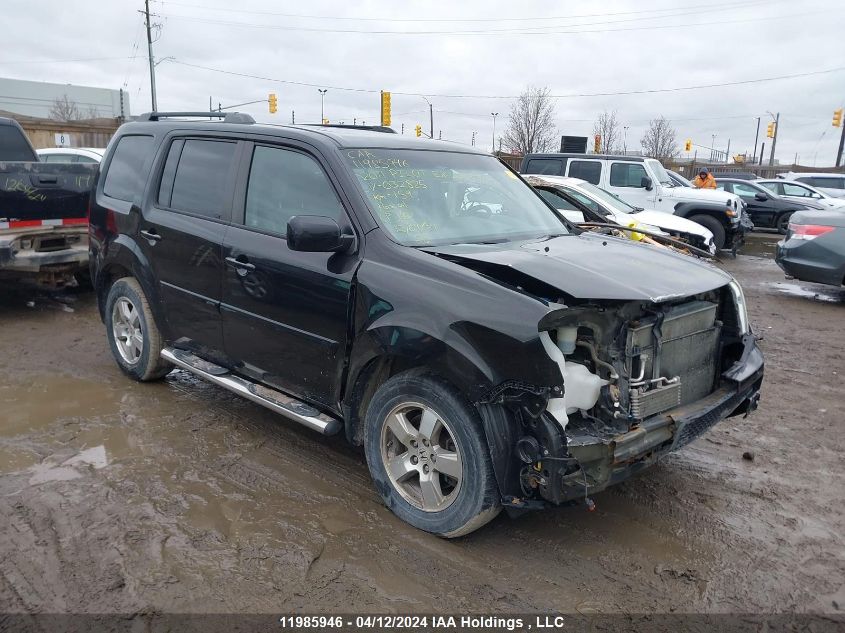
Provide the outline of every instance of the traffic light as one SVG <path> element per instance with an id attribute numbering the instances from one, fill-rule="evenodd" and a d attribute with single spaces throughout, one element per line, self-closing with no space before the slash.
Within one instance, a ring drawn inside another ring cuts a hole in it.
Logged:
<path id="1" fill-rule="evenodd" d="M 421 137 L 422 135 L 422 130 L 421 125 L 416 125 L 415 128 L 415 133 L 417 137 Z"/>
<path id="2" fill-rule="evenodd" d="M 600 153 L 601 149 L 601 135 L 597 134 L 594 137 L 594 151 L 596 154 Z"/>
<path id="3" fill-rule="evenodd" d="M 692 144 L 693 144 L 691 139 L 687 139 L 685 142 L 684 151 L 689 152 L 692 150 Z"/>
<path id="4" fill-rule="evenodd" d="M 381 91 L 381 126 L 391 126 L 391 93 L 386 91 Z"/>
<path id="5" fill-rule="evenodd" d="M 274 114 L 277 112 L 277 97 L 275 93 L 269 93 L 268 98 L 269 113 Z"/>
<path id="6" fill-rule="evenodd" d="M 773 121 L 768 123 L 767 130 L 767 137 L 770 138 L 774 138 L 776 130 L 776 123 Z"/>
<path id="7" fill-rule="evenodd" d="M 324 125 L 328 125 L 330 123 L 329 119 L 325 118 L 322 119 L 322 124 Z"/>
<path id="8" fill-rule="evenodd" d="M 840 108 L 834 111 L 833 116 L 832 125 L 835 127 L 841 127 L 843 118 L 843 108 Z"/>

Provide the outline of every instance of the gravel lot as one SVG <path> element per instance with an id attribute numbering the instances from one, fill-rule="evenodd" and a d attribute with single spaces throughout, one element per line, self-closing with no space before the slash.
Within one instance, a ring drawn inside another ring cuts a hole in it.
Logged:
<path id="1" fill-rule="evenodd" d="M 477 533 L 450 543 L 414 530 L 383 509 L 372 488 L 362 453 L 337 439 L 326 439 L 179 371 L 157 384 L 135 385 L 113 364 L 90 292 L 52 296 L 16 287 L 0 287 L 0 596 L 0 611 L 55 612 L 433 612 L 660 612 L 841 613 L 845 608 L 845 509 L 843 505 L 845 290 L 787 281 L 772 260 L 774 236 L 755 236 L 745 255 L 720 263 L 742 282 L 768 364 L 760 410 L 747 419 L 732 418 L 643 475 L 596 497 L 597 511 L 588 514 L 583 507 L 562 508 L 510 521 L 504 514 Z"/>

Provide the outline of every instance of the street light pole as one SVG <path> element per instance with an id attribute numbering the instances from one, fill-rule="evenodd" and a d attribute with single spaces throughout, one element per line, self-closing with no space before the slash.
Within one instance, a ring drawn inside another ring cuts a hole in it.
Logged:
<path id="1" fill-rule="evenodd" d="M 774 160 L 776 144 L 779 132 L 779 112 L 774 116 L 775 124 L 775 128 L 772 143 L 769 163 L 770 167 L 774 165 Z"/>
<path id="2" fill-rule="evenodd" d="M 318 89 L 319 94 L 320 92 L 321 100 L 321 123 L 322 125 L 325 121 L 324 110 L 324 98 L 325 94 L 327 91 L 327 89 Z"/>
<path id="3" fill-rule="evenodd" d="M 491 112 L 491 115 L 493 119 L 493 127 L 492 150 L 495 155 L 495 153 L 496 127 L 496 117 L 498 116 L 498 112 Z"/>
<path id="4" fill-rule="evenodd" d="M 717 136 L 715 133 L 711 135 L 711 150 L 710 161 L 713 162 L 715 158 L 715 137 Z"/>
<path id="5" fill-rule="evenodd" d="M 624 133 L 623 136 L 623 155 L 627 155 L 627 131 L 629 128 L 629 126 L 623 126 Z"/>

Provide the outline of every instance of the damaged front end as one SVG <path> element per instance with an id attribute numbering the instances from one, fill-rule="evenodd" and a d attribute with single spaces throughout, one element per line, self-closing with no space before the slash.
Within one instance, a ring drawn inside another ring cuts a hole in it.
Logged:
<path id="1" fill-rule="evenodd" d="M 519 428 L 512 456 L 511 472 L 519 481 L 505 496 L 506 505 L 518 509 L 582 500 L 656 462 L 663 455 L 689 443 L 723 418 L 755 410 L 763 374 L 763 359 L 748 325 L 742 291 L 734 281 L 725 286 L 688 297 L 646 301 L 588 301 L 551 312 L 539 322 L 539 337 L 548 356 L 558 367 L 564 382 L 562 393 L 546 393 L 541 406 L 539 394 L 523 394 L 533 405 L 518 408 Z"/>

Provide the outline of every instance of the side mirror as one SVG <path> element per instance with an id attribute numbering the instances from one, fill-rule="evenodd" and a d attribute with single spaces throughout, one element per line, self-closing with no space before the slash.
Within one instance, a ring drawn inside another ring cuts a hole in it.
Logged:
<path id="1" fill-rule="evenodd" d="M 768 200 L 768 198 L 765 194 L 761 192 L 757 192 L 754 197 L 757 201 L 764 202 Z"/>
<path id="2" fill-rule="evenodd" d="M 640 187 L 643 188 L 648 191 L 652 190 L 653 186 L 653 184 L 651 178 L 647 177 L 642 177 Z"/>
<path id="3" fill-rule="evenodd" d="M 354 242 L 354 235 L 342 233 L 338 223 L 330 217 L 310 215 L 293 216 L 288 222 L 287 229 L 287 240 L 289 248 L 294 251 L 311 252 L 342 252 L 350 248 Z"/>

